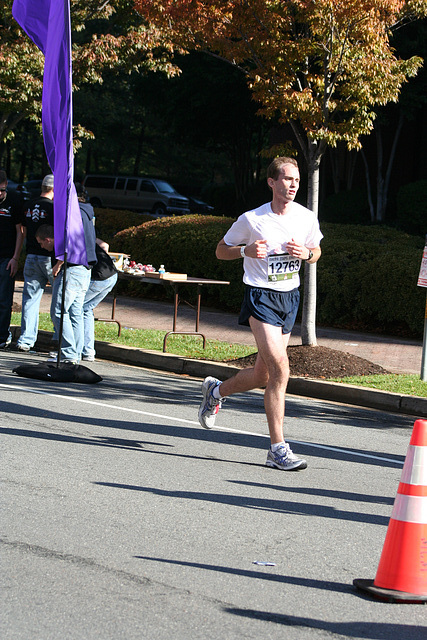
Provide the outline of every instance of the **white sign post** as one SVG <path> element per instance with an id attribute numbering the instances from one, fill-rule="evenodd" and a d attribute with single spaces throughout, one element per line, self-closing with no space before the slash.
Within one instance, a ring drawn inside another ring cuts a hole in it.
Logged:
<path id="1" fill-rule="evenodd" d="M 421 373 L 421 380 L 427 381 L 427 296 L 426 299 L 425 319 L 424 326 L 424 333 L 422 354 Z M 418 286 L 425 287 L 427 288 L 427 234 L 426 237 L 426 243 L 424 249 L 421 266 L 418 279 Z"/>

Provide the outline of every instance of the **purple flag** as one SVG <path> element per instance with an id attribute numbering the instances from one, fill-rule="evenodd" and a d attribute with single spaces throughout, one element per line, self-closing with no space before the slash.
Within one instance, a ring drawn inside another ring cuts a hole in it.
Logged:
<path id="1" fill-rule="evenodd" d="M 83 264 L 87 266 L 87 258 L 81 214 L 73 180 L 72 111 L 72 78 L 70 8 L 69 0 L 14 0 L 12 11 L 14 18 L 45 56 L 42 105 L 42 123 L 45 148 L 50 167 L 54 175 L 54 204 L 55 254 L 58 259 L 64 259 L 64 253 L 67 252 L 67 260 L 74 264 Z"/>

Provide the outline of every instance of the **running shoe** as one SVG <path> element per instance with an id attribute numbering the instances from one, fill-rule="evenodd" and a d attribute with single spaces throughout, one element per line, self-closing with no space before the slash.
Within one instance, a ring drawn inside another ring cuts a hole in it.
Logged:
<path id="1" fill-rule="evenodd" d="M 292 451 L 287 443 L 281 446 L 274 452 L 270 448 L 267 457 L 266 466 L 273 467 L 286 471 L 301 470 L 307 468 L 307 464 L 306 460 L 298 458 Z"/>
<path id="2" fill-rule="evenodd" d="M 209 376 L 203 382 L 202 387 L 203 399 L 199 409 L 198 417 L 201 425 L 207 429 L 214 429 L 216 415 L 221 407 L 222 406 L 222 402 L 213 396 L 213 390 L 221 384 L 221 381 L 213 377 Z"/>
<path id="3" fill-rule="evenodd" d="M 30 346 L 26 345 L 22 345 L 17 343 L 16 348 L 17 351 L 22 352 L 26 352 L 26 353 L 30 352 L 32 348 Z"/>

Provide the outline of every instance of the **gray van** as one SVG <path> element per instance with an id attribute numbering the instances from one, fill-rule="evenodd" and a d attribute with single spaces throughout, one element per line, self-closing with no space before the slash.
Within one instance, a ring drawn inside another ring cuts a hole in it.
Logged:
<path id="1" fill-rule="evenodd" d="M 83 185 L 89 194 L 90 202 L 94 207 L 103 207 L 132 210 L 140 212 L 151 212 L 157 216 L 165 214 L 190 214 L 189 200 L 178 193 L 170 184 L 163 180 L 143 177 L 127 176 L 101 175 L 88 174 L 83 181 Z"/>

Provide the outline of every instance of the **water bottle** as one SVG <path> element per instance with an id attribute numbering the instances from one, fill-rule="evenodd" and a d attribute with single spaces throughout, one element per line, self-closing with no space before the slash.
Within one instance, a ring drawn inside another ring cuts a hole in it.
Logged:
<path id="1" fill-rule="evenodd" d="M 159 269 L 158 273 L 159 271 L 159 274 L 165 274 L 165 268 L 163 264 L 161 265 L 160 265 Z"/>

